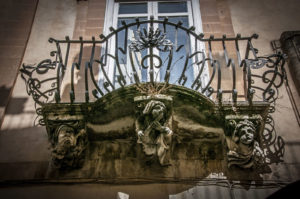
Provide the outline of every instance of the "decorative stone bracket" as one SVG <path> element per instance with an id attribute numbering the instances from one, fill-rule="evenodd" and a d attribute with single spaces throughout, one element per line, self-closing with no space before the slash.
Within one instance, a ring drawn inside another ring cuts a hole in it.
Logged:
<path id="1" fill-rule="evenodd" d="M 138 137 L 137 143 L 142 144 L 144 153 L 149 156 L 155 156 L 158 158 L 160 165 L 169 165 L 169 160 L 168 153 L 172 139 L 173 131 L 171 130 L 172 122 L 171 112 L 172 108 L 171 106 L 172 102 L 172 97 L 164 95 L 157 95 L 153 96 L 143 96 L 135 97 L 134 100 L 137 105 L 137 118 L 135 124 L 136 128 L 136 132 Z"/>
<path id="2" fill-rule="evenodd" d="M 235 165 L 239 167 L 244 168 L 258 167 L 265 162 L 265 156 L 263 151 L 260 147 L 259 141 L 260 141 L 259 135 L 262 129 L 263 124 L 262 123 L 263 121 L 260 115 L 249 116 L 243 115 L 235 116 L 237 115 L 226 115 L 227 134 L 226 139 L 228 150 L 227 155 L 228 167 Z"/>
<path id="3" fill-rule="evenodd" d="M 83 165 L 85 157 L 85 152 L 88 142 L 86 130 L 81 126 L 78 125 L 78 122 L 72 123 L 65 122 L 57 126 L 51 140 L 52 140 L 52 157 L 53 163 L 56 167 L 63 168 L 79 168 Z"/>
<path id="4" fill-rule="evenodd" d="M 158 178 L 173 179 L 178 177 L 187 178 L 193 177 L 198 178 L 207 176 L 209 172 L 221 172 L 228 176 L 232 175 L 235 171 L 234 165 L 243 168 L 249 168 L 258 166 L 264 162 L 263 153 L 260 146 L 261 142 L 261 134 L 264 127 L 264 120 L 270 103 L 254 102 L 251 106 L 245 102 L 240 102 L 235 105 L 224 103 L 220 105 L 213 102 L 208 98 L 187 88 L 172 85 L 163 94 L 151 95 L 143 94 L 133 85 L 112 92 L 94 102 L 87 103 L 59 104 L 47 104 L 42 107 L 42 113 L 52 147 L 52 158 L 54 165 L 66 172 L 54 168 L 48 173 L 59 175 L 63 173 L 66 177 L 71 176 L 91 178 L 116 179 L 123 178 L 138 179 L 145 178 L 149 179 Z"/>

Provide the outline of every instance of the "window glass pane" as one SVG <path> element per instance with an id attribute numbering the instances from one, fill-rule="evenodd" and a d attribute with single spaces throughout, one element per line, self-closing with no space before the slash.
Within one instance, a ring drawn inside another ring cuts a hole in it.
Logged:
<path id="1" fill-rule="evenodd" d="M 147 13 L 147 3 L 120 3 L 119 6 L 119 14 L 134 14 Z"/>
<path id="2" fill-rule="evenodd" d="M 166 13 L 183 12 L 187 12 L 187 2 L 159 2 L 158 5 L 158 13 Z"/>
<path id="3" fill-rule="evenodd" d="M 173 44 L 173 56 L 172 63 L 170 71 L 170 83 L 177 84 L 183 70 L 185 62 L 186 54 L 190 49 L 190 42 L 189 38 L 187 34 L 184 30 L 178 29 L 177 35 L 177 39 L 176 36 L 176 30 L 174 26 L 168 25 L 166 27 L 166 39 L 170 40 Z M 185 75 L 187 78 L 187 80 L 185 84 L 186 87 L 190 87 L 192 85 L 194 78 L 192 64 L 191 66 L 192 61 L 190 58 L 187 66 L 187 70 L 185 71 Z M 160 56 L 163 62 L 165 61 L 165 63 L 160 70 L 160 81 L 164 81 L 165 76 L 166 72 L 167 64 L 168 54 L 167 52 L 160 52 Z M 176 24 L 179 20 L 183 22 L 182 26 L 189 27 L 188 18 L 188 17 L 183 16 L 181 17 L 168 17 L 170 22 L 172 22 Z M 161 23 L 159 27 L 162 31 L 163 30 L 163 26 Z M 176 53 L 176 51 L 182 44 L 183 46 Z M 159 20 L 163 20 L 165 18 L 163 17 L 159 17 Z"/>
<path id="4" fill-rule="evenodd" d="M 137 31 L 138 29 L 136 25 L 128 28 L 128 36 L 129 37 L 125 38 L 125 30 L 122 30 L 122 31 L 118 33 L 118 49 L 120 48 L 124 50 L 126 50 L 123 48 L 127 48 L 127 54 L 125 54 L 120 50 L 118 50 L 118 55 L 122 69 L 124 72 L 123 73 L 126 77 L 126 81 L 128 82 L 133 81 L 132 70 L 130 61 L 129 56 L 129 51 L 128 47 L 132 41 L 136 38 L 137 38 Z M 147 50 L 144 50 L 140 52 L 135 52 L 134 55 L 135 68 L 142 82 L 146 82 L 147 80 L 147 70 L 141 67 L 140 62 L 141 62 L 141 58 L 147 55 Z M 128 24 L 136 22 L 135 18 L 119 18 L 118 21 L 118 28 L 122 26 L 122 21 L 125 21 L 127 25 Z M 147 29 L 147 24 L 141 24 L 139 28 L 140 30 Z M 139 17 L 139 21 L 143 21 L 148 19 L 145 17 Z M 125 45 L 125 39 L 127 39 L 127 46 L 123 46 Z"/>

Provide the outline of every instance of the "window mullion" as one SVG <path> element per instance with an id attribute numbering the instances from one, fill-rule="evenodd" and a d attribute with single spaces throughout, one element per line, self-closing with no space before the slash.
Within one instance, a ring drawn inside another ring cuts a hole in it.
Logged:
<path id="1" fill-rule="evenodd" d="M 150 15 L 154 16 L 154 20 L 158 20 L 158 4 L 155 0 L 155 2 L 151 2 L 152 12 Z M 160 81 L 160 77 L 159 70 L 160 72 L 159 68 L 154 67 L 154 81 Z M 159 56 L 159 52 L 158 49 L 154 48 L 153 51 L 154 54 Z M 153 26 L 155 31 L 158 27 L 159 29 L 159 25 L 158 23 L 154 23 Z M 158 65 L 159 63 L 157 59 L 155 57 L 154 61 L 154 65 Z"/>

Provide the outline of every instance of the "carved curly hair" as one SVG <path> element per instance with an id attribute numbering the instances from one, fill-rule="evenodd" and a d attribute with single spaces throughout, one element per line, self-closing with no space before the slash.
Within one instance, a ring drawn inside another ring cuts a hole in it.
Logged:
<path id="1" fill-rule="evenodd" d="M 254 124 L 252 124 L 254 123 L 250 121 L 246 119 L 247 120 L 244 120 L 237 123 L 239 124 L 237 124 L 233 133 L 232 137 L 234 141 L 238 141 L 240 136 L 241 136 L 241 129 L 245 127 L 248 127 L 252 129 L 254 133 L 255 131 L 256 133 L 256 128 Z M 255 134 L 254 135 L 255 137 Z"/>

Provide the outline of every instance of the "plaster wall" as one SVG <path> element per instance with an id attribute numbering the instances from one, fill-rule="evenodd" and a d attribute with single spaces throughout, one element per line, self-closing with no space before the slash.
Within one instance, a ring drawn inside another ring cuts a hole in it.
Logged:
<path id="1" fill-rule="evenodd" d="M 46 129 L 42 127 L 38 127 L 34 126 L 34 120 L 36 116 L 33 100 L 27 95 L 24 83 L 19 74 L 14 88 L 1 128 L 0 137 L 0 155 L 1 179 L 22 179 L 31 178 L 39 173 L 43 176 L 47 169 L 50 156 L 49 145 L 48 143 Z M 48 42 L 49 37 L 63 38 L 67 35 L 72 35 L 74 29 L 76 14 L 76 2 L 72 0 L 61 1 L 57 0 L 50 1 L 46 0 L 40 0 L 38 6 L 31 33 L 22 63 L 33 64 L 39 63 L 40 60 L 48 58 L 52 47 Z M 16 100 L 18 99 L 25 99 L 23 100 Z"/>
<path id="2" fill-rule="evenodd" d="M 6 108 L 14 85 L 17 74 L 18 69 L 23 57 L 27 42 L 28 41 L 38 1 L 36 0 L 26 0 L 21 2 L 11 1 L 0 1 L 0 38 L 1 36 L 0 45 L 0 69 L 1 73 L 0 84 L 0 126 L 1 126 Z M 16 99 L 16 101 L 24 101 L 24 99 Z"/>

